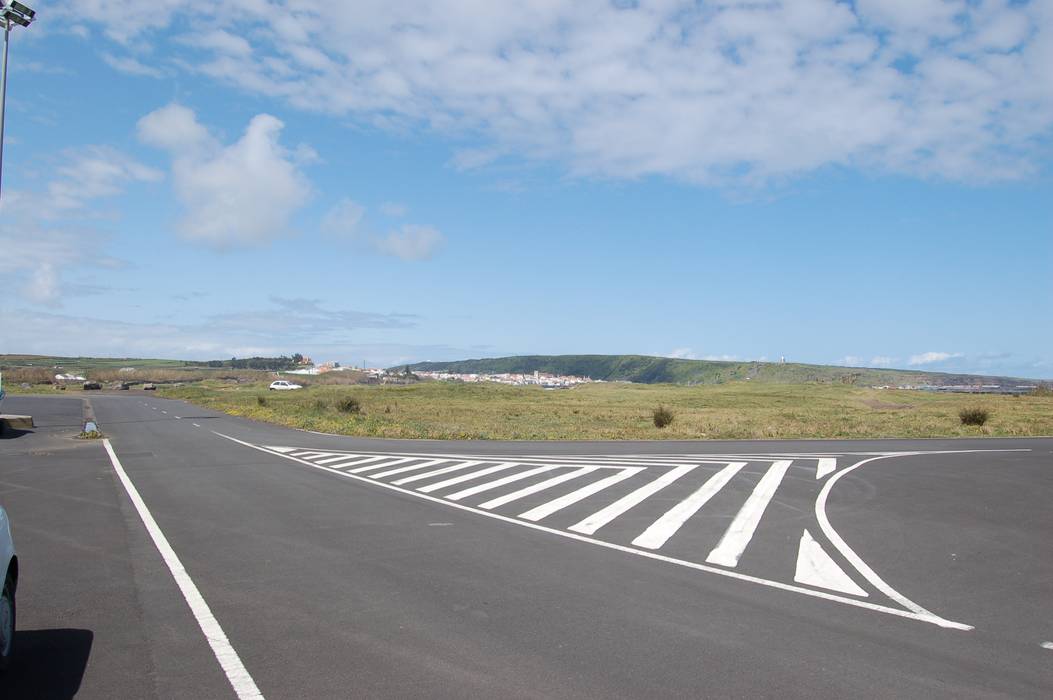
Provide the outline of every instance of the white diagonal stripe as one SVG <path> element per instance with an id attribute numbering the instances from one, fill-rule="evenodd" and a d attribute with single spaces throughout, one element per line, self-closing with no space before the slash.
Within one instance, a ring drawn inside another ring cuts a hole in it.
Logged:
<path id="1" fill-rule="evenodd" d="M 480 461 L 465 461 L 458 462 L 450 466 L 424 473 L 411 476 L 392 482 L 397 485 L 409 483 L 419 480 L 425 479 L 455 471 L 468 468 L 483 463 Z"/>
<path id="2" fill-rule="evenodd" d="M 588 473 L 595 471 L 599 467 L 585 466 L 572 471 L 526 487 L 517 491 L 504 495 L 481 504 L 479 508 L 489 510 L 534 494 Z"/>
<path id="3" fill-rule="evenodd" d="M 533 522 L 544 518 L 587 497 L 635 475 L 645 469 L 641 467 L 629 467 L 621 470 L 613 475 L 592 483 L 570 493 L 541 505 L 522 514 L 519 517 Z"/>
<path id="4" fill-rule="evenodd" d="M 451 500 L 459 500 L 472 495 L 490 490 L 531 477 L 535 475 L 557 469 L 558 465 L 547 465 L 528 470 L 527 471 L 503 477 L 496 480 L 468 488 L 445 497 Z"/>
<path id="5" fill-rule="evenodd" d="M 405 466 L 371 475 L 371 478 L 379 479 L 405 472 L 429 467 L 450 461 L 446 459 L 432 459 L 416 464 Z"/>
<path id="6" fill-rule="evenodd" d="M 819 458 L 817 465 L 816 478 L 821 479 L 830 473 L 836 470 L 836 466 L 837 462 L 836 458 Z"/>
<path id="7" fill-rule="evenodd" d="M 694 469 L 698 465 L 681 465 L 596 512 L 568 529 L 585 534 L 592 534 L 601 527 L 676 480 Z"/>
<path id="8" fill-rule="evenodd" d="M 361 455 L 346 453 L 332 453 L 335 455 L 326 459 L 315 460 L 319 464 L 327 464 L 353 458 L 361 457 Z"/>
<path id="9" fill-rule="evenodd" d="M 417 458 L 409 457 L 397 457 L 385 456 L 380 461 L 364 466 L 359 466 L 347 472 L 356 474 L 385 468 L 415 460 Z"/>
<path id="10" fill-rule="evenodd" d="M 692 516 L 723 488 L 732 477 L 748 463 L 744 462 L 730 462 L 722 469 L 713 475 L 696 491 L 668 511 L 645 530 L 642 534 L 632 541 L 633 545 L 650 549 L 658 549 Z"/>
<path id="11" fill-rule="evenodd" d="M 432 484 L 419 488 L 418 490 L 425 493 L 429 493 L 438 490 L 496 472 L 506 470 L 514 467 L 519 464 L 515 462 L 504 462 L 478 471 L 460 475 Z"/>
<path id="12" fill-rule="evenodd" d="M 773 463 L 757 485 L 724 534 L 717 546 L 710 553 L 706 559 L 707 563 L 735 567 L 745 548 L 751 539 L 767 506 L 770 502 L 793 460 L 784 460 Z"/>
<path id="13" fill-rule="evenodd" d="M 358 456 L 341 463 L 328 465 L 329 467 L 339 469 L 351 466 L 367 464 L 368 463 L 377 461 L 388 458 L 388 456 L 380 455 L 382 456 L 376 456 L 364 457 Z"/>

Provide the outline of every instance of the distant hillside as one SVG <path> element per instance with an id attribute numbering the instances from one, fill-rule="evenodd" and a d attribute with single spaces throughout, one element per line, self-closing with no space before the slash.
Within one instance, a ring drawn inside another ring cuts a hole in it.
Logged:
<path id="1" fill-rule="evenodd" d="M 409 365 L 413 371 L 438 371 L 487 374 L 541 372 L 589 377 L 595 380 L 635 382 L 639 383 L 716 384 L 737 380 L 747 380 L 782 384 L 814 382 L 860 385 L 917 385 L 994 384 L 1011 386 L 1021 383 L 1039 383 L 1014 378 L 904 370 L 863 368 L 787 363 L 706 361 L 635 355 L 542 355 L 476 359 L 448 362 L 422 362 Z"/>

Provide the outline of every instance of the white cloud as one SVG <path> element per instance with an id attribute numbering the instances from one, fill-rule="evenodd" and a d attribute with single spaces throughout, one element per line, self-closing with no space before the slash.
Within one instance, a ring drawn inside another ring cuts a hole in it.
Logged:
<path id="1" fill-rule="evenodd" d="M 965 354 L 958 352 L 934 352 L 930 351 L 919 354 L 913 355 L 909 358 L 908 363 L 911 366 L 925 365 L 930 364 L 941 363 L 951 359 L 961 358 Z"/>
<path id="2" fill-rule="evenodd" d="M 395 231 L 391 231 L 386 235 L 374 237 L 371 241 L 371 245 L 377 252 L 407 260 L 425 260 L 434 257 L 444 244 L 445 238 L 435 227 L 408 224 Z"/>
<path id="3" fill-rule="evenodd" d="M 358 235 L 358 228 L 366 209 L 363 206 L 345 197 L 326 213 L 321 222 L 321 230 L 328 235 L 340 237 L 352 238 Z"/>
<path id="4" fill-rule="evenodd" d="M 152 0 L 122 0 L 120 22 L 106 22 L 104 32 L 118 42 L 163 40 L 157 29 L 191 25 L 192 31 L 173 43 L 187 69 L 254 94 L 283 100 L 295 107 L 401 130 L 421 125 L 452 137 L 458 145 L 452 161 L 456 167 L 479 167 L 500 154 L 562 162 L 573 174 L 628 178 L 658 174 L 703 184 L 776 181 L 832 166 L 959 180 L 1014 178 L 1034 173 L 1053 124 L 1053 83 L 1047 77 L 1053 58 L 1053 7 L 1050 3 L 952 0 L 811 0 L 703 3 L 686 0 L 620 4 L 601 0 L 524 0 L 512 10 L 500 3 L 466 3 L 461 0 L 335 3 L 302 1 L 276 10 L 270 3 L 223 0 L 201 5 Z M 102 0 L 56 7 L 89 23 L 112 13 L 92 11 Z"/>
<path id="5" fill-rule="evenodd" d="M 873 356 L 870 361 L 870 366 L 877 367 L 889 367 L 895 364 L 899 359 L 887 356 Z"/>
<path id="6" fill-rule="evenodd" d="M 840 364 L 850 367 L 859 367 L 864 365 L 866 363 L 862 357 L 849 355 L 842 358 Z"/>
<path id="7" fill-rule="evenodd" d="M 235 143 L 225 146 L 216 141 L 198 121 L 192 110 L 177 104 L 171 104 L 145 116 L 138 123 L 139 136 L 144 142 L 168 150 L 173 158 L 172 171 L 176 194 L 186 211 L 178 226 L 180 233 L 188 239 L 220 248 L 258 244 L 288 233 L 290 217 L 306 203 L 310 193 L 310 184 L 297 166 L 296 155 L 281 146 L 278 139 L 284 123 L 271 115 L 259 114 L 250 121 L 242 137 Z"/>
<path id="8" fill-rule="evenodd" d="M 667 357 L 678 359 L 697 359 L 697 358 L 694 352 L 691 348 L 677 348 L 664 355 Z"/>
<path id="9" fill-rule="evenodd" d="M 405 204 L 397 202 L 383 202 L 380 206 L 380 211 L 386 216 L 394 218 L 400 218 L 405 216 L 408 212 L 408 208 Z"/>
<path id="10" fill-rule="evenodd" d="M 163 77 L 164 73 L 159 69 L 155 67 L 146 65 L 134 57 L 128 56 L 121 57 L 108 53 L 103 53 L 102 57 L 105 63 L 115 70 L 119 72 L 131 75 L 158 78 Z"/>
<path id="11" fill-rule="evenodd" d="M 4 279 L 6 288 L 32 303 L 49 306 L 60 306 L 64 296 L 73 291 L 84 293 L 92 289 L 91 285 L 71 284 L 67 278 L 78 271 L 100 267 L 115 268 L 121 263 L 102 251 L 108 236 L 92 224 L 103 216 L 107 198 L 122 193 L 129 185 L 159 181 L 164 175 L 111 148 L 95 146 L 63 150 L 59 162 L 51 167 L 55 177 L 38 190 L 6 190 L 0 205 L 0 250 L 14 253 L 0 256 L 0 279 Z"/>

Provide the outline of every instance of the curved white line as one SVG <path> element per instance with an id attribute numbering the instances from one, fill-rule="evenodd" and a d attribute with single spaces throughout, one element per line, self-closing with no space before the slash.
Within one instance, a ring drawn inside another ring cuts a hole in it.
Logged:
<path id="1" fill-rule="evenodd" d="M 893 455 L 884 455 L 865 459 L 834 474 L 824 485 L 816 501 L 815 513 L 820 526 L 825 536 L 865 579 L 888 597 L 907 609 L 922 617 L 930 618 L 939 625 L 946 620 L 919 605 L 897 591 L 887 583 L 854 552 L 833 528 L 826 514 L 826 504 L 828 496 L 833 486 L 841 477 L 870 462 L 891 457 L 914 456 L 924 453 L 900 453 Z"/>

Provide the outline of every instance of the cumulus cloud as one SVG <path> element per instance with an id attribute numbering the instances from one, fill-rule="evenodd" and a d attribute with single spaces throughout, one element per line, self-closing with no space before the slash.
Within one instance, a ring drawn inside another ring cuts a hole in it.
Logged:
<path id="1" fill-rule="evenodd" d="M 397 202 L 383 202 L 380 206 L 380 211 L 385 215 L 392 218 L 400 218 L 406 216 L 408 208 L 405 204 Z"/>
<path id="2" fill-rule="evenodd" d="M 193 111 L 183 105 L 171 104 L 143 117 L 138 124 L 138 135 L 143 142 L 169 151 L 172 158 L 172 175 L 176 194 L 186 211 L 177 228 L 186 239 L 220 248 L 259 244 L 289 232 L 291 216 L 306 203 L 310 194 L 310 185 L 298 166 L 297 155 L 281 146 L 278 139 L 284 123 L 271 115 L 259 114 L 251 119 L 240 140 L 224 146 L 198 122 Z"/>
<path id="3" fill-rule="evenodd" d="M 696 355 L 692 349 L 684 347 L 686 348 L 677 348 L 669 352 L 664 356 L 676 359 L 697 359 Z"/>
<path id="4" fill-rule="evenodd" d="M 339 237 L 350 238 L 357 236 L 359 229 L 359 225 L 365 212 L 365 207 L 345 197 L 326 213 L 321 222 L 321 230 L 328 235 Z"/>
<path id="5" fill-rule="evenodd" d="M 320 227 L 322 232 L 328 235 L 356 242 L 365 248 L 379 254 L 391 256 L 406 260 L 426 260 L 435 256 L 445 243 L 445 237 L 434 227 L 421 225 L 407 224 L 385 234 L 370 233 L 363 228 L 362 221 L 366 211 L 365 207 L 347 198 L 343 198 L 322 217 Z M 383 213 L 393 216 L 405 213 L 405 206 L 386 202 L 380 206 Z"/>
<path id="6" fill-rule="evenodd" d="M 1053 86 L 1047 70 L 1053 62 L 1053 6 L 1048 2 L 1019 3 L 1002 0 L 800 0 L 700 3 L 689 0 L 625 3 L 602 0 L 524 0 L 512 12 L 504 4 L 437 1 L 331 3 L 302 1 L 276 9 L 272 4 L 223 0 L 201 5 L 152 0 L 122 0 L 122 22 L 107 22 L 102 30 L 117 42 L 173 41 L 158 30 L 191 25 L 193 31 L 172 42 L 187 69 L 254 94 L 283 100 L 297 108 L 351 118 L 359 123 L 401 130 L 423 125 L 456 140 L 455 168 L 483 167 L 499 155 L 558 161 L 574 174 L 632 178 L 657 174 L 698 183 L 771 182 L 833 166 L 956 180 L 1018 179 L 1035 171 L 1053 123 Z M 56 7 L 87 23 L 110 13 L 90 11 L 81 0 Z"/>
<path id="7" fill-rule="evenodd" d="M 911 366 L 925 365 L 945 362 L 949 360 L 963 357 L 965 354 L 958 352 L 937 352 L 931 351 L 913 355 L 909 358 L 908 363 Z"/>

